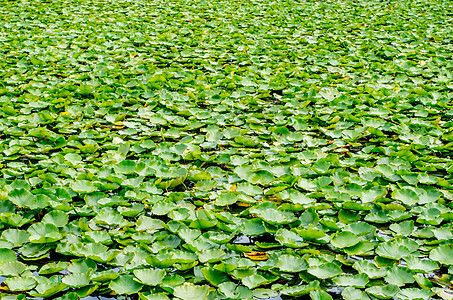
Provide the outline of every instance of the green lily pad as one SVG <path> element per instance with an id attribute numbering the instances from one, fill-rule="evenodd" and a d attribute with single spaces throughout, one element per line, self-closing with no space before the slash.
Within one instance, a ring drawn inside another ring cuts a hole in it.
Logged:
<path id="1" fill-rule="evenodd" d="M 280 256 L 275 266 L 284 272 L 292 272 L 296 273 L 300 272 L 304 270 L 307 270 L 308 266 L 306 262 L 303 258 L 292 255 L 285 254 Z"/>
<path id="2" fill-rule="evenodd" d="M 166 274 L 165 270 L 149 269 L 137 269 L 139 270 L 134 270 L 133 272 L 135 276 L 138 280 L 137 281 L 142 284 L 147 285 L 155 286 L 161 283 Z"/>
<path id="3" fill-rule="evenodd" d="M 57 282 L 57 278 L 53 277 L 49 279 L 42 277 L 36 277 L 35 279 L 38 283 L 35 288 L 34 291 L 28 293 L 31 295 L 35 297 L 41 297 L 45 298 L 50 297 L 62 291 L 67 288 L 67 285 L 61 282 Z"/>
<path id="4" fill-rule="evenodd" d="M 195 285 L 187 282 L 182 285 L 178 286 L 174 288 L 174 296 L 175 296 L 180 299 L 185 300 L 206 300 L 208 297 L 209 287 L 205 285 Z"/>
<path id="5" fill-rule="evenodd" d="M 72 190 L 78 193 L 87 194 L 94 192 L 97 190 L 97 187 L 89 181 L 85 180 L 77 180 L 72 183 L 71 184 L 70 186 Z"/>
<path id="6" fill-rule="evenodd" d="M 430 251 L 429 256 L 429 258 L 440 263 L 447 265 L 453 265 L 453 246 L 448 244 L 447 244 L 437 247 Z"/>
<path id="7" fill-rule="evenodd" d="M 54 262 L 48 263 L 44 265 L 40 268 L 39 273 L 41 275 L 46 275 L 56 273 L 61 271 L 67 268 L 69 264 L 69 263 L 62 261 L 58 262 Z"/>
<path id="8" fill-rule="evenodd" d="M 201 269 L 201 273 L 202 273 L 204 278 L 212 285 L 214 286 L 218 286 L 223 283 L 229 281 L 229 277 L 225 273 L 215 269 L 207 267 L 205 267 Z"/>
<path id="9" fill-rule="evenodd" d="M 431 260 L 425 259 L 420 259 L 419 257 L 412 255 L 410 255 L 405 258 L 405 260 L 409 269 L 415 272 L 428 273 L 429 273 L 439 268 L 438 264 L 435 262 Z"/>
<path id="10" fill-rule="evenodd" d="M 229 298 L 236 299 L 247 299 L 251 297 L 252 296 L 252 292 L 249 288 L 242 286 L 240 286 L 232 282 L 224 282 L 220 284 L 219 285 L 219 291 L 224 295 Z"/>
<path id="11" fill-rule="evenodd" d="M 332 245 L 338 248 L 342 248 L 349 247 L 353 246 L 360 242 L 360 238 L 358 236 L 351 232 L 345 231 L 343 231 L 333 235 L 330 242 Z"/>
<path id="12" fill-rule="evenodd" d="M 5 279 L 5 283 L 11 291 L 27 291 L 33 289 L 36 285 L 37 284 L 36 280 L 32 277 L 13 277 Z"/>
<path id="13" fill-rule="evenodd" d="M 390 299 L 394 296 L 399 292 L 399 289 L 397 285 L 389 284 L 388 284 L 384 286 L 375 286 L 367 288 L 365 291 L 379 299 Z"/>
<path id="14" fill-rule="evenodd" d="M 54 210 L 45 215 L 42 220 L 43 223 L 47 223 L 55 225 L 57 227 L 61 227 L 65 226 L 68 222 L 69 218 L 68 214 L 62 211 Z"/>
<path id="15" fill-rule="evenodd" d="M 13 243 L 13 247 L 19 247 L 28 242 L 29 240 L 30 235 L 27 231 L 23 230 L 15 229 L 8 229 L 4 231 L 3 231 L 1 236 L 2 238 L 3 239 Z"/>
<path id="16" fill-rule="evenodd" d="M 333 300 L 332 296 L 326 292 L 322 290 L 314 290 L 310 291 L 310 298 L 313 300 Z"/>
<path id="17" fill-rule="evenodd" d="M 407 300 L 427 300 L 432 298 L 430 297 L 434 295 L 435 294 L 431 291 L 426 289 L 412 288 L 405 288 L 400 291 L 397 295 L 398 299 Z"/>
<path id="18" fill-rule="evenodd" d="M 346 287 L 341 293 L 342 297 L 346 300 L 370 300 L 370 297 L 363 291 L 359 289 L 352 287 Z"/>
<path id="19" fill-rule="evenodd" d="M 134 276 L 132 275 L 120 275 L 117 279 L 113 280 L 109 283 L 109 288 L 115 292 L 116 293 L 121 295 L 125 294 L 129 295 L 134 294 L 138 292 L 142 289 L 143 285 L 138 282 L 134 280 Z"/>
<path id="20" fill-rule="evenodd" d="M 65 276 L 62 278 L 62 282 L 71 287 L 83 287 L 89 284 L 90 280 L 90 274 L 88 273 L 72 273 L 74 274 L 69 274 Z"/>
<path id="21" fill-rule="evenodd" d="M 337 265 L 333 263 L 327 263 L 315 266 L 310 266 L 307 271 L 307 272 L 316 277 L 322 279 L 331 278 L 336 276 L 342 273 L 342 272 L 341 268 Z"/>
<path id="22" fill-rule="evenodd" d="M 388 284 L 389 283 L 399 286 L 403 286 L 406 284 L 413 283 L 415 280 L 412 271 L 411 272 L 408 268 L 396 267 L 392 267 L 387 273 L 384 278 Z"/>
<path id="23" fill-rule="evenodd" d="M 2 248 L 0 248 L 0 266 L 6 263 L 13 262 L 17 261 L 17 257 L 15 252 L 13 250 Z"/>
<path id="24" fill-rule="evenodd" d="M 106 282 L 111 281 L 116 279 L 120 276 L 117 272 L 108 270 L 104 271 L 98 272 L 92 274 L 90 280 L 96 282 Z"/>
<path id="25" fill-rule="evenodd" d="M 365 288 L 365 287 L 369 281 L 368 275 L 364 273 L 362 273 L 354 276 L 350 275 L 340 275 L 332 279 L 333 282 L 339 286 L 354 287 L 361 288 Z"/>
<path id="26" fill-rule="evenodd" d="M 261 285 L 267 281 L 266 278 L 258 274 L 253 274 L 242 279 L 242 283 L 247 287 L 250 289 L 256 288 L 257 287 Z"/>
<path id="27" fill-rule="evenodd" d="M 7 262 L 0 266 L 0 274 L 3 276 L 16 276 L 22 274 L 27 268 L 27 266 L 21 262 L 15 261 L 11 261 L 13 262 Z"/>

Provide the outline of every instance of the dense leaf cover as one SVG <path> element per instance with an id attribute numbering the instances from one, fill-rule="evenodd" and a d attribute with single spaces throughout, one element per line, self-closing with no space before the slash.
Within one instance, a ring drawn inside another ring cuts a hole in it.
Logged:
<path id="1" fill-rule="evenodd" d="M 2 1 L 0 7 L 0 266 L 2 300 L 29 297 L 77 299 L 92 295 L 130 296 L 134 299 L 265 299 L 270 297 L 325 299 L 451 299 L 453 270 L 452 202 L 453 196 L 453 60 L 453 2 L 447 0 L 381 1 L 294 1 L 290 0 L 184 1 L 105 0 L 101 1 Z"/>

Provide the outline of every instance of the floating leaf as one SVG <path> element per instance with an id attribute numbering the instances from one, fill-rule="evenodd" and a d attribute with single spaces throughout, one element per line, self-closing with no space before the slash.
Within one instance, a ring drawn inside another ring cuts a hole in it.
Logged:
<path id="1" fill-rule="evenodd" d="M 183 300 L 206 300 L 208 296 L 209 289 L 208 286 L 204 285 L 195 285 L 187 282 L 182 285 L 178 286 L 174 288 L 174 295 L 179 298 Z"/>
<path id="2" fill-rule="evenodd" d="M 341 268 L 337 265 L 333 263 L 327 263 L 316 266 L 310 267 L 309 267 L 307 271 L 312 275 L 318 278 L 323 279 L 334 277 L 342 273 L 342 272 Z"/>
<path id="3" fill-rule="evenodd" d="M 5 279 L 5 282 L 8 286 L 11 291 L 27 291 L 32 289 L 37 285 L 36 280 L 32 277 L 13 277 Z"/>
<path id="4" fill-rule="evenodd" d="M 134 270 L 133 272 L 135 276 L 138 280 L 137 281 L 142 284 L 147 285 L 155 286 L 161 283 L 166 273 L 164 270 L 148 269 L 137 269 L 139 270 Z"/>
<path id="5" fill-rule="evenodd" d="M 126 294 L 130 295 L 136 293 L 142 289 L 143 285 L 134 280 L 134 276 L 132 275 L 121 275 L 116 279 L 110 282 L 109 287 L 111 289 L 116 293 L 122 295 L 122 294 Z"/>
<path id="6" fill-rule="evenodd" d="M 435 248 L 429 252 L 429 258 L 440 263 L 447 265 L 453 265 L 453 246 L 448 244 L 446 244 Z"/>

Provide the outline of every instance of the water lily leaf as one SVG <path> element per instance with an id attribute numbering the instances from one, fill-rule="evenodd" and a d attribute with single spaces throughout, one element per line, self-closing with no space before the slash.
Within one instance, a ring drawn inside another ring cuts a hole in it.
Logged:
<path id="1" fill-rule="evenodd" d="M 62 282 L 69 286 L 74 287 L 83 287 L 89 284 L 90 280 L 90 273 L 72 273 L 74 274 L 69 274 L 65 276 L 62 278 Z"/>
<path id="2" fill-rule="evenodd" d="M 236 192 L 223 192 L 225 193 L 221 193 L 217 199 L 215 201 L 215 205 L 222 206 L 226 206 L 231 205 L 237 202 L 239 199 Z"/>
<path id="3" fill-rule="evenodd" d="M 38 281 L 38 283 L 35 288 L 35 292 L 29 292 L 31 296 L 37 297 L 41 297 L 45 298 L 50 297 L 62 291 L 67 288 L 67 285 L 61 282 L 56 282 L 49 280 L 40 280 L 42 281 Z"/>
<path id="4" fill-rule="evenodd" d="M 155 219 L 145 216 L 141 215 L 138 219 L 136 223 L 136 230 L 139 231 L 143 231 L 147 230 L 154 231 L 164 228 L 164 224 L 161 220 Z"/>
<path id="5" fill-rule="evenodd" d="M 28 243 L 23 246 L 19 249 L 21 253 L 22 258 L 29 260 L 36 260 L 45 258 L 48 254 L 49 250 L 52 248 L 51 245 L 47 244 L 36 244 Z"/>
<path id="6" fill-rule="evenodd" d="M 354 287 L 361 288 L 365 288 L 365 287 L 369 281 L 368 277 L 365 273 L 361 273 L 354 276 L 350 275 L 341 275 L 336 277 L 332 279 L 333 282 L 339 286 Z"/>
<path id="7" fill-rule="evenodd" d="M 398 267 L 392 267 L 387 273 L 384 278 L 388 284 L 389 283 L 399 286 L 404 286 L 405 284 L 412 283 L 415 281 L 413 274 L 408 268 Z"/>
<path id="8" fill-rule="evenodd" d="M 123 223 L 125 221 L 123 217 L 116 211 L 109 207 L 106 207 L 101 209 L 98 213 L 95 218 L 96 223 L 103 225 L 119 225 Z"/>
<path id="9" fill-rule="evenodd" d="M 312 275 L 318 278 L 323 279 L 334 277 L 342 273 L 342 272 L 341 268 L 337 265 L 333 263 L 326 263 L 320 265 L 314 266 L 310 266 L 307 271 Z"/>
<path id="10" fill-rule="evenodd" d="M 252 291 L 248 288 L 244 286 L 238 286 L 237 284 L 227 281 L 229 282 L 224 282 L 220 284 L 219 285 L 219 291 L 224 294 L 227 298 L 236 299 L 247 299 L 251 297 L 252 297 Z"/>
<path id="11" fill-rule="evenodd" d="M 253 274 L 242 279 L 242 283 L 247 287 L 250 289 L 256 288 L 257 287 L 261 285 L 267 281 L 266 278 L 258 274 Z"/>
<path id="12" fill-rule="evenodd" d="M 278 209 L 267 208 L 263 210 L 251 211 L 251 212 L 255 213 L 266 222 L 273 225 L 286 224 L 293 223 L 296 219 L 296 218 L 291 212 L 276 210 Z"/>
<path id="13" fill-rule="evenodd" d="M 134 173 L 137 166 L 136 162 L 132 160 L 124 160 L 122 161 L 116 165 L 114 167 L 115 172 L 119 174 L 132 174 Z"/>
<path id="14" fill-rule="evenodd" d="M 307 245 L 304 241 L 302 237 L 291 231 L 284 229 L 280 229 L 276 232 L 275 237 L 275 239 L 280 243 L 285 246 L 292 248 L 299 248 L 303 247 Z"/>
<path id="15" fill-rule="evenodd" d="M 62 238 L 62 234 L 61 234 L 56 226 L 52 224 L 39 222 L 32 225 L 27 230 L 30 235 L 29 239 L 31 243 L 49 243 L 57 241 L 61 239 Z"/>
<path id="16" fill-rule="evenodd" d="M 392 193 L 392 197 L 397 200 L 398 200 L 407 205 L 413 205 L 418 203 L 419 199 L 418 195 L 413 191 L 410 189 L 406 189 L 408 188 L 404 189 L 400 189 L 396 190 Z"/>
<path id="17" fill-rule="evenodd" d="M 342 248 L 349 247 L 353 246 L 360 242 L 360 238 L 355 234 L 351 232 L 347 231 L 342 231 L 333 235 L 330 242 L 332 245 L 338 248 Z"/>
<path id="18" fill-rule="evenodd" d="M 13 247 L 19 247 L 28 242 L 29 240 L 30 235 L 27 231 L 23 230 L 15 229 L 7 229 L 2 232 L 1 238 L 10 242 L 13 244 Z"/>
<path id="19" fill-rule="evenodd" d="M 17 261 L 17 257 L 15 252 L 13 250 L 2 248 L 0 248 L 0 266 L 6 263 L 13 262 Z"/>
<path id="20" fill-rule="evenodd" d="M 178 286 L 174 288 L 174 296 L 184 300 L 204 300 L 208 299 L 209 287 L 205 285 L 195 285 L 187 282 L 182 285 Z"/>
<path id="21" fill-rule="evenodd" d="M 201 272 L 206 280 L 212 285 L 217 287 L 221 284 L 229 281 L 229 277 L 225 273 L 212 268 L 206 267 L 201 269 Z"/>
<path id="22" fill-rule="evenodd" d="M 415 272 L 428 273 L 429 273 L 439 268 L 438 264 L 435 262 L 431 260 L 425 259 L 421 259 L 418 257 L 414 255 L 410 255 L 405 258 L 405 260 L 409 269 Z"/>
<path id="23" fill-rule="evenodd" d="M 152 266 L 158 268 L 167 268 L 174 264 L 177 261 L 171 257 L 173 257 L 173 256 L 169 254 L 159 254 L 157 255 L 151 255 L 146 258 L 146 261 Z"/>
<path id="24" fill-rule="evenodd" d="M 410 240 L 395 240 L 383 243 L 379 245 L 376 249 L 376 254 L 377 254 L 385 258 L 394 259 L 400 259 L 406 257 L 412 253 L 418 248 L 418 244 Z"/>
<path id="25" fill-rule="evenodd" d="M 412 220 L 409 220 L 398 223 L 395 223 L 390 225 L 389 228 L 397 234 L 399 235 L 406 236 L 410 235 L 413 232 L 414 228 L 414 221 Z"/>
<path id="26" fill-rule="evenodd" d="M 94 261 L 104 263 L 113 260 L 121 252 L 118 250 L 109 249 L 107 246 L 99 243 L 90 243 L 83 245 L 80 249 L 74 248 L 71 250 L 79 256 L 84 256 Z"/>
<path id="27" fill-rule="evenodd" d="M 310 240 L 317 240 L 322 238 L 326 236 L 326 234 L 323 230 L 314 228 L 303 229 L 301 228 L 296 228 L 294 229 L 303 239 Z"/>
<path id="28" fill-rule="evenodd" d="M 351 256 L 354 255 L 368 255 L 372 254 L 372 250 L 375 248 L 374 244 L 369 241 L 361 241 L 355 245 L 351 247 L 344 248 L 345 253 Z"/>
<path id="29" fill-rule="evenodd" d="M 369 296 L 363 291 L 359 289 L 352 287 L 346 287 L 341 293 L 342 297 L 346 300 L 370 300 Z"/>
<path id="30" fill-rule="evenodd" d="M 98 272 L 92 274 L 90 280 L 96 282 L 106 282 L 117 279 L 120 276 L 117 272 L 113 271 L 108 270 L 104 271 Z"/>
<path id="31" fill-rule="evenodd" d="M 68 262 L 60 261 L 58 262 L 51 262 L 44 265 L 40 268 L 39 273 L 41 275 L 46 275 L 56 273 L 61 271 L 65 269 L 69 266 L 69 263 Z"/>
<path id="32" fill-rule="evenodd" d="M 207 249 L 209 250 L 205 250 L 198 252 L 197 253 L 199 260 L 204 263 L 208 262 L 212 263 L 213 262 L 217 262 L 222 260 L 225 258 L 226 254 L 223 250 L 219 249 Z"/>
<path id="33" fill-rule="evenodd" d="M 453 246 L 448 244 L 446 244 L 435 248 L 429 252 L 429 258 L 440 263 L 447 265 L 453 265 Z"/>
<path id="34" fill-rule="evenodd" d="M 139 299 L 181 299 L 177 294 L 185 282 L 204 291 L 196 300 L 269 298 L 356 299 L 388 298 L 391 293 L 382 290 L 387 283 L 402 288 L 390 298 L 450 298 L 453 249 L 453 165 L 450 158 L 453 151 L 453 63 L 451 59 L 450 1 L 272 1 L 202 1 L 191 1 L 92 1 L 86 6 L 75 1 L 37 1 L 2 1 L 0 28 L 0 267 L 20 261 L 27 268 L 18 275 L 6 275 L 0 298 L 22 300 L 28 297 L 74 300 L 100 296 Z M 108 287 L 124 276 L 143 287 L 137 292 L 120 295 Z M 7 284 L 31 276 L 37 283 L 32 289 L 11 291 Z M 150 270 L 165 270 L 165 276 L 152 282 Z M 266 279 L 255 287 L 252 275 Z"/>
<path id="35" fill-rule="evenodd" d="M 25 276 L 27 277 L 13 277 L 5 279 L 5 284 L 7 284 L 9 289 L 12 291 L 27 291 L 33 289 L 36 285 L 37 284 L 36 280 L 32 277 L 31 277 Z"/>
<path id="36" fill-rule="evenodd" d="M 260 299 L 268 299 L 275 298 L 279 296 L 279 293 L 271 289 L 259 288 L 258 288 L 253 290 L 253 297 Z M 239 286 L 238 289 L 240 288 Z M 244 288 L 246 287 L 241 287 Z"/>
<path id="37" fill-rule="evenodd" d="M 45 215 L 42 220 L 43 223 L 47 223 L 55 225 L 57 227 L 61 227 L 65 226 L 68 222 L 69 220 L 69 216 L 65 212 L 57 210 L 53 210 Z"/>
<path id="38" fill-rule="evenodd" d="M 98 268 L 96 264 L 93 260 L 89 259 L 76 259 L 78 260 L 73 260 L 67 268 L 69 272 L 74 273 L 89 273 L 94 271 Z"/>
<path id="39" fill-rule="evenodd" d="M 188 263 L 192 263 L 197 260 L 198 260 L 198 256 L 194 253 L 186 251 L 176 250 L 174 250 L 171 257 L 175 262 L 186 264 Z"/>
<path id="40" fill-rule="evenodd" d="M 15 189 L 8 194 L 9 198 L 9 200 L 17 206 L 19 207 L 23 207 L 31 209 L 45 208 L 47 205 L 47 201 L 46 201 L 42 198 L 37 198 L 37 196 L 30 193 L 28 190 L 22 188 L 20 189 Z"/>
<path id="41" fill-rule="evenodd" d="M 367 288 L 365 291 L 379 299 L 390 299 L 394 296 L 399 292 L 399 289 L 397 285 L 389 284 L 388 284 L 384 286 L 375 286 Z"/>
<path id="42" fill-rule="evenodd" d="M 368 261 L 363 260 L 361 261 L 356 261 L 353 266 L 359 273 L 363 273 L 367 275 L 370 279 L 374 279 L 382 277 L 388 272 L 385 268 L 379 268 L 374 264 Z"/>
<path id="43" fill-rule="evenodd" d="M 170 300 L 170 298 L 166 295 L 162 293 L 157 293 L 149 294 L 139 293 L 139 299 L 142 300 Z"/>
<path id="44" fill-rule="evenodd" d="M 397 295 L 398 299 L 407 300 L 427 300 L 432 298 L 430 297 L 434 295 L 435 294 L 431 291 L 426 289 L 412 288 L 405 288 L 400 291 Z"/>
<path id="45" fill-rule="evenodd" d="M 97 190 L 97 187 L 89 181 L 85 180 L 77 180 L 70 184 L 71 189 L 76 192 L 79 193 L 86 194 L 94 192 Z"/>
<path id="46" fill-rule="evenodd" d="M 304 270 L 307 270 L 308 266 L 306 262 L 303 258 L 292 255 L 284 254 L 279 257 L 277 262 L 275 266 L 284 272 L 292 272 L 296 273 L 300 272 Z"/>
<path id="47" fill-rule="evenodd" d="M 320 289 L 320 286 L 319 281 L 315 280 L 307 284 L 305 284 L 294 286 L 287 286 L 281 289 L 280 292 L 282 295 L 293 296 L 301 296 L 309 294 L 311 291 Z"/>
<path id="48" fill-rule="evenodd" d="M 173 202 L 167 201 L 162 201 L 155 204 L 152 209 L 152 213 L 156 215 L 165 215 L 169 213 L 177 207 Z"/>
<path id="49" fill-rule="evenodd" d="M 310 296 L 312 300 L 333 300 L 332 296 L 326 292 L 322 290 L 314 290 L 310 291 Z"/>
<path id="50" fill-rule="evenodd" d="M 134 280 L 134 276 L 132 275 L 122 275 L 117 278 L 118 279 L 112 280 L 109 284 L 109 288 L 115 292 L 116 293 L 121 295 L 125 294 L 129 295 L 134 294 L 138 292 L 142 289 L 143 285 L 138 282 Z"/>
<path id="51" fill-rule="evenodd" d="M 311 181 L 308 179 L 304 178 L 300 178 L 297 184 L 300 187 L 308 191 L 315 191 L 317 190 L 317 186 L 315 182 Z"/>
<path id="52" fill-rule="evenodd" d="M 155 286 L 161 283 L 166 274 L 165 270 L 149 269 L 138 269 L 133 271 L 133 272 L 135 276 L 138 280 L 137 281 L 142 284 L 147 285 Z"/>

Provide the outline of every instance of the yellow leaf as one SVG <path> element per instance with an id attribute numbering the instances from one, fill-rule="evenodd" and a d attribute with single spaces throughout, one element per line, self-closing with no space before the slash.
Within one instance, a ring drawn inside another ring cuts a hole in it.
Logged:
<path id="1" fill-rule="evenodd" d="M 269 259 L 269 255 L 265 252 L 247 252 L 249 253 L 244 253 L 246 257 L 247 257 L 252 260 L 259 261 L 265 261 Z"/>

